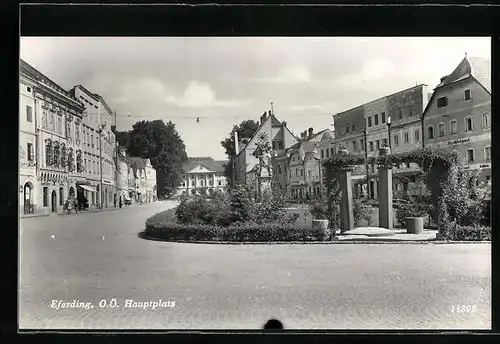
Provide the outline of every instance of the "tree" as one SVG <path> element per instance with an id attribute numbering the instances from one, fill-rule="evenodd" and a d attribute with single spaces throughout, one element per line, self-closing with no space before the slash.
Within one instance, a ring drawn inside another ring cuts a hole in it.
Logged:
<path id="1" fill-rule="evenodd" d="M 181 178 L 183 173 L 182 166 L 188 159 L 183 141 L 175 128 L 175 124 L 170 121 L 166 124 L 161 120 L 153 121 L 141 121 L 134 124 L 132 130 L 128 134 L 122 136 L 127 137 L 127 151 L 129 155 L 146 159 L 150 159 L 152 166 L 156 169 L 158 197 L 168 197 L 172 195 L 180 184 Z"/>
<path id="2" fill-rule="evenodd" d="M 129 137 L 129 131 L 118 131 L 116 128 L 116 126 L 112 126 L 112 131 L 115 135 L 116 139 L 118 143 L 121 147 L 128 147 Z"/>
<path id="3" fill-rule="evenodd" d="M 227 138 L 224 139 L 221 143 L 230 162 L 224 165 L 224 175 L 228 182 L 228 184 L 232 186 L 233 167 L 232 160 L 235 154 L 235 150 L 234 133 L 237 132 L 239 140 L 247 139 L 248 140 L 252 137 L 259 127 L 259 123 L 252 120 L 245 120 L 238 125 L 234 125 L 232 129 Z"/>

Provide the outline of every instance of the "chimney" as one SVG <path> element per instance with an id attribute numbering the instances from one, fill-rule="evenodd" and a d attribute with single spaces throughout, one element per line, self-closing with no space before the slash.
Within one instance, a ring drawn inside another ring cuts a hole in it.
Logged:
<path id="1" fill-rule="evenodd" d="M 308 130 L 308 139 L 311 139 L 313 135 L 313 129 L 311 126 Z"/>
<path id="2" fill-rule="evenodd" d="M 307 135 L 305 131 L 303 132 L 301 132 L 301 139 L 304 140 L 306 139 L 306 135 Z"/>
<path id="3" fill-rule="evenodd" d="M 265 119 L 266 121 L 267 116 L 267 112 L 264 112 L 264 113 L 261 117 L 260 119 L 261 123 L 264 123 Z"/>
<path id="4" fill-rule="evenodd" d="M 282 124 L 282 126 L 286 128 L 287 124 L 286 121 L 283 121 Z"/>
<path id="5" fill-rule="evenodd" d="M 447 75 L 442 77 L 441 76 L 440 82 L 442 82 L 449 76 Z"/>
<path id="6" fill-rule="evenodd" d="M 234 134 L 235 150 L 235 154 L 238 155 L 239 151 L 239 143 L 237 131 L 235 131 Z"/>

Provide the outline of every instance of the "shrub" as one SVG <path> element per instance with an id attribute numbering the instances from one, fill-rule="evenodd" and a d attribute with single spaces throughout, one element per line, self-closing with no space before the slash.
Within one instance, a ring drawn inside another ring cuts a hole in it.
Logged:
<path id="1" fill-rule="evenodd" d="M 491 240 L 491 227 L 485 226 L 456 226 L 452 228 L 445 233 L 444 234 L 444 240 L 463 241 L 476 241 Z"/>
<path id="2" fill-rule="evenodd" d="M 239 185 L 232 189 L 230 196 L 230 207 L 231 211 L 230 216 L 230 222 L 240 222 L 249 221 L 251 218 L 255 204 L 250 189 L 241 185 Z"/>
<path id="3" fill-rule="evenodd" d="M 314 231 L 301 226 L 279 223 L 268 223 L 260 224 L 252 222 L 236 223 L 226 227 L 220 226 L 196 224 L 186 224 L 169 221 L 164 222 L 158 221 L 151 221 L 148 219 L 145 232 L 148 236 L 160 239 L 171 240 L 188 240 L 211 241 L 236 241 L 240 242 L 247 241 L 263 242 L 276 241 L 295 241 L 316 240 L 320 241 L 327 240 L 328 236 L 321 230 Z"/>
<path id="4" fill-rule="evenodd" d="M 399 207 L 396 211 L 396 217 L 398 224 L 404 228 L 408 225 L 406 219 L 408 217 L 426 217 L 430 210 L 429 205 L 420 203 L 412 203 L 408 204 L 404 204 Z"/>
<path id="5" fill-rule="evenodd" d="M 211 218 L 211 209 L 209 203 L 205 198 L 206 197 L 196 195 L 191 198 L 187 197 L 182 197 L 179 205 L 176 210 L 176 216 L 179 223 L 188 224 L 194 224 L 209 223 Z"/>
<path id="6" fill-rule="evenodd" d="M 373 208 L 365 203 L 367 199 L 359 197 L 357 197 L 353 199 L 353 210 L 354 222 L 355 226 L 360 226 L 363 220 L 367 222 L 370 227 L 373 223 L 373 219 L 372 216 Z"/>

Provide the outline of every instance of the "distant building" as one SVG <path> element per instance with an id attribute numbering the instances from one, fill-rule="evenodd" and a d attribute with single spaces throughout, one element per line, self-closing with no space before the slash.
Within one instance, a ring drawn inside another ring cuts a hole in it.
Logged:
<path id="1" fill-rule="evenodd" d="M 129 191 L 129 197 L 133 198 L 134 202 L 141 203 L 149 203 L 157 200 L 156 173 L 155 169 L 152 166 L 149 159 L 145 159 L 138 157 L 129 157 L 130 165 L 129 174 L 132 174 L 133 178 L 133 185 L 134 190 L 131 196 Z"/>
<path id="2" fill-rule="evenodd" d="M 187 162 L 183 165 L 183 173 L 181 183 L 177 190 L 176 195 L 183 195 L 208 194 L 210 189 L 223 191 L 227 185 L 227 181 L 224 175 L 224 169 L 223 165 L 227 163 L 227 161 L 221 160 L 215 160 L 210 157 L 189 157 Z"/>
<path id="3" fill-rule="evenodd" d="M 424 141 L 426 147 L 436 147 L 449 149 L 458 152 L 462 159 L 463 169 L 481 170 L 481 180 L 486 181 L 491 179 L 491 63 L 489 59 L 469 57 L 466 56 L 458 65 L 452 73 L 442 78 L 440 83 L 435 89 L 423 115 L 425 132 Z"/>

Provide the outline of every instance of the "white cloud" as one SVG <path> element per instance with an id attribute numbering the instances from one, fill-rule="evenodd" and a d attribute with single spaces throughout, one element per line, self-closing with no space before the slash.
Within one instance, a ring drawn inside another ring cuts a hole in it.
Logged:
<path id="1" fill-rule="evenodd" d="M 371 84 L 380 80 L 385 79 L 392 77 L 395 73 L 396 69 L 392 61 L 388 59 L 384 58 L 374 58 L 376 59 L 371 59 L 364 62 L 359 72 L 354 73 L 345 75 L 341 77 L 333 82 L 337 84 L 346 87 L 352 87 L 361 86 L 365 87 L 367 83 Z"/>
<path id="2" fill-rule="evenodd" d="M 166 99 L 167 103 L 181 107 L 191 107 L 195 108 L 214 107 L 240 107 L 250 104 L 249 100 L 240 101 L 238 100 L 217 100 L 216 93 L 207 82 L 191 81 L 186 88 L 182 96 L 180 97 L 176 97 L 169 95 Z"/>
<path id="3" fill-rule="evenodd" d="M 251 78 L 253 81 L 267 83 L 293 84 L 299 84 L 308 83 L 312 81 L 312 79 L 309 70 L 306 68 L 298 66 L 292 66 L 283 68 L 279 71 L 277 75 L 270 77 Z"/>

